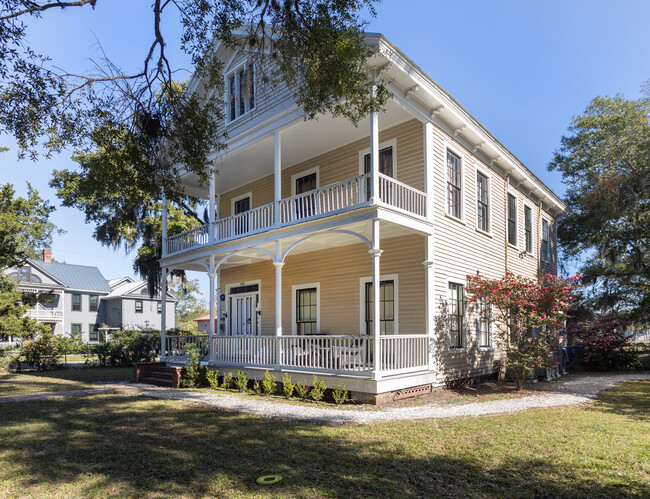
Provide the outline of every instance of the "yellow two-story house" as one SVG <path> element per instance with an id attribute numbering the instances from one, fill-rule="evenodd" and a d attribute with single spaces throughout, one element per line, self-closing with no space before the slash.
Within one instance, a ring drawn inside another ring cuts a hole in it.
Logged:
<path id="1" fill-rule="evenodd" d="M 210 365 L 225 371 L 245 370 L 250 377 L 260 377 L 266 369 L 310 383 L 313 373 L 324 378 L 328 386 L 343 383 L 361 399 L 385 398 L 398 391 L 424 392 L 450 381 L 492 375 L 500 354 L 491 325 L 478 319 L 476 311 L 466 303 L 464 287 L 468 273 L 500 278 L 508 271 L 531 277 L 556 271 L 555 218 L 566 209 L 561 200 L 451 96 L 381 34 L 367 34 L 367 41 L 377 47 L 377 53 L 367 61 L 368 70 L 387 83 L 393 96 L 382 113 L 372 113 L 356 127 L 345 119 L 326 116 L 307 121 L 288 88 L 264 86 L 246 50 L 220 46 L 215 51 L 224 62 L 227 149 L 215 153 L 207 187 L 190 173 L 182 178 L 186 193 L 209 200 L 210 224 L 169 237 L 163 212 L 163 277 L 175 269 L 207 271 L 211 284 L 209 334 L 192 340 L 200 344 Z M 188 341 L 166 334 L 163 327 L 163 360 L 182 363 Z M 189 89 L 201 88 L 196 80 Z"/>

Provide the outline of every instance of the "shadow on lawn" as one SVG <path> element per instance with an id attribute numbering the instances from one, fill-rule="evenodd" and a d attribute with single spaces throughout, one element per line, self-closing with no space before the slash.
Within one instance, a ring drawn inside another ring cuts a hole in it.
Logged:
<path id="1" fill-rule="evenodd" d="M 586 478 L 579 467 L 569 469 L 554 464 L 553 457 L 524 461 L 514 457 L 488 469 L 479 466 L 460 448 L 452 450 L 435 442 L 435 432 L 446 427 L 434 422 L 407 422 L 370 426 L 353 425 L 334 427 L 274 420 L 219 411 L 209 407 L 141 399 L 116 395 L 106 395 L 15 404 L 5 407 L 0 415 L 0 439 L 3 443 L 3 459 L 18 464 L 16 494 L 33 495 L 37 492 L 82 496 L 135 495 L 238 496 L 270 493 L 279 496 L 511 496 L 544 497 L 573 496 L 617 496 L 630 490 L 603 486 Z M 263 488 L 255 483 L 257 476 L 280 473 L 284 480 L 275 486 Z M 417 425 L 429 425 L 432 435 L 424 451 L 419 446 L 424 432 Z M 0 486 L 8 474 L 6 466 L 0 473 Z"/>
<path id="2" fill-rule="evenodd" d="M 611 413 L 624 416 L 641 421 L 650 421 L 650 382 L 638 380 L 636 381 L 629 381 L 622 385 L 618 384 L 601 393 L 591 409 L 592 410 Z"/>

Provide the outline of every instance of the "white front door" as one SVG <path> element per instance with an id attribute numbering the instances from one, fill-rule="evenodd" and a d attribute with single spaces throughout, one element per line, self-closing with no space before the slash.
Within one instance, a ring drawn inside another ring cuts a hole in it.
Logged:
<path id="1" fill-rule="evenodd" d="M 234 336 L 248 335 L 250 336 L 258 334 L 258 316 L 257 311 L 259 300 L 259 293 L 234 294 L 229 297 L 229 305 L 230 309 L 229 313 L 230 321 L 230 334 Z"/>

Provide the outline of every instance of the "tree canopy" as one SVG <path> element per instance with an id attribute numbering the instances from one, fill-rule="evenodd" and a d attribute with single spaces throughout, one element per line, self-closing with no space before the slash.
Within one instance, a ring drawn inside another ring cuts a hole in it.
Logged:
<path id="1" fill-rule="evenodd" d="M 56 172 L 52 182 L 64 204 L 82 209 L 88 222 L 96 224 L 95 237 L 104 244 L 139 249 L 134 269 L 156 286 L 160 248 L 159 224 L 154 221 L 160 215 L 160 185 L 176 208 L 174 223 L 181 232 L 205 221 L 204 208 L 198 200 L 185 197 L 178 181 L 181 168 L 207 180 L 210 153 L 224 146 L 223 64 L 213 53 L 217 43 L 246 50 L 256 63 L 261 83 L 270 87 L 280 82 L 287 84 L 308 119 L 327 112 L 357 122 L 371 111 L 380 109 L 390 97 L 385 84 L 365 69 L 366 60 L 375 50 L 364 42 L 365 15 L 374 16 L 373 0 L 154 0 L 151 7 L 151 44 L 142 57 L 141 69 L 131 74 L 121 70 L 120 60 L 100 59 L 91 73 L 60 70 L 56 60 L 32 50 L 28 43 L 30 31 L 47 21 L 52 9 L 87 9 L 89 16 L 102 0 L 81 0 L 68 2 L 4 0 L 0 6 L 0 132 L 16 137 L 21 154 L 37 158 L 39 149 L 49 154 L 73 147 L 79 168 Z M 170 13 L 175 8 L 181 19 L 180 49 L 188 56 L 194 76 L 211 92 L 187 92 L 187 82 L 175 81 L 178 69 L 170 63 L 174 37 L 164 32 L 162 19 Z"/>
<path id="2" fill-rule="evenodd" d="M 548 168 L 560 171 L 567 188 L 565 200 L 569 208 L 568 214 L 559 221 L 558 238 L 566 255 L 584 259 L 581 270 L 584 283 L 589 285 L 588 297 L 592 306 L 607 311 L 627 311 L 637 318 L 650 318 L 650 85 L 650 81 L 645 87 L 642 98 L 632 100 L 619 95 L 613 97 L 595 97 L 581 115 L 574 117 L 568 134 L 561 139 L 561 145 Z"/>
<path id="3" fill-rule="evenodd" d="M 38 192 L 28 183 L 28 197 L 16 197 L 13 185 L 7 184 L 0 186 L 0 270 L 16 265 L 25 257 L 36 258 L 42 248 L 51 246 L 53 234 L 58 230 L 54 224 L 49 221 L 49 217 L 54 208 L 48 201 L 41 198 Z"/>

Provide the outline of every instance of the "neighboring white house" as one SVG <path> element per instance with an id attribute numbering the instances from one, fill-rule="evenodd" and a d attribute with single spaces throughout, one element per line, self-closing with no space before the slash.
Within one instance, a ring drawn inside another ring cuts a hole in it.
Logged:
<path id="1" fill-rule="evenodd" d="M 159 295 L 150 298 L 145 280 L 136 282 L 127 277 L 107 281 L 97 267 L 66 264 L 51 261 L 51 251 L 46 249 L 43 260 L 27 259 L 22 266 L 9 269 L 5 272 L 18 281 L 18 290 L 24 292 L 42 293 L 49 292 L 51 297 L 36 304 L 28 310 L 27 314 L 40 322 L 49 324 L 54 334 L 81 334 L 84 341 L 93 342 L 100 340 L 99 328 L 104 325 L 114 328 L 125 329 L 129 328 L 138 329 L 148 328 L 159 329 L 161 325 L 162 305 Z M 168 292 L 166 305 L 171 328 L 174 323 L 175 298 Z M 1 338 L 6 342 L 11 342 L 15 338 Z"/>
<path id="2" fill-rule="evenodd" d="M 468 273 L 500 278 L 507 271 L 528 276 L 556 272 L 555 220 L 566 208 L 559 198 L 438 84 L 381 34 L 368 34 L 367 41 L 379 50 L 367 63 L 368 71 L 387 82 L 393 96 L 382 113 L 373 113 L 356 127 L 342 118 L 324 116 L 308 121 L 286 87 L 265 87 L 244 45 L 239 49 L 218 45 L 215 52 L 225 63 L 227 149 L 213 152 L 214 168 L 209 174 L 209 186 L 202 186 L 196 176 L 189 173 L 181 179 L 186 193 L 209 200 L 210 224 L 180 234 L 167 235 L 166 210 L 163 214 L 163 276 L 175 269 L 206 271 L 211 283 L 210 313 L 217 321 L 208 320 L 208 337 L 196 337 L 211 365 L 224 369 L 241 369 L 258 378 L 266 368 L 310 383 L 313 372 L 325 377 L 329 387 L 346 381 L 349 390 L 373 396 L 411 388 L 424 391 L 452 380 L 492 374 L 499 357 L 490 325 L 477 320 L 476 311 L 466 303 L 464 287 Z M 169 362 L 183 361 L 185 340 L 166 335 L 164 355 Z M 192 80 L 189 91 L 209 92 L 199 80 Z"/>

